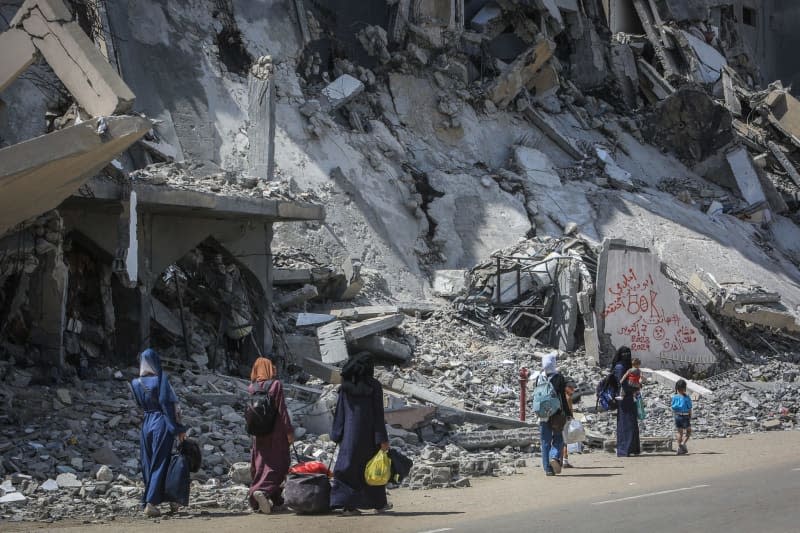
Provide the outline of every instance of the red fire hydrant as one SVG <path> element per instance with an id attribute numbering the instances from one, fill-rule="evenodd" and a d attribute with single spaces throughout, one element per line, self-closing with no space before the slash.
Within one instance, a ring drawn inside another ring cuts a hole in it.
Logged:
<path id="1" fill-rule="evenodd" d="M 529 375 L 529 370 L 524 367 L 520 369 L 519 375 L 520 387 L 521 391 L 520 398 L 520 421 L 525 421 L 526 417 L 527 386 Z"/>

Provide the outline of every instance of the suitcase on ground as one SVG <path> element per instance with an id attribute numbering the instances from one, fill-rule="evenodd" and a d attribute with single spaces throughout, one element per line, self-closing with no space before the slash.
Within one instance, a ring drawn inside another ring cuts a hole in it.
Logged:
<path id="1" fill-rule="evenodd" d="M 297 514 L 315 514 L 328 512 L 330 508 L 330 496 L 331 488 L 329 479 L 326 474 L 290 474 L 287 477 L 283 494 L 286 505 Z"/>

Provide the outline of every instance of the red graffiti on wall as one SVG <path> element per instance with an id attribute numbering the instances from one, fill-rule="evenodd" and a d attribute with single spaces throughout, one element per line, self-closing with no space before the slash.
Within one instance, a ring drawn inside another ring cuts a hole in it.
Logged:
<path id="1" fill-rule="evenodd" d="M 677 352 L 685 352 L 688 345 L 696 343 L 698 339 L 697 331 L 690 325 L 682 324 L 682 318 L 676 313 L 667 314 L 659 303 L 658 298 L 659 294 L 652 274 L 640 275 L 632 268 L 628 268 L 617 283 L 606 289 L 611 298 L 600 315 L 605 319 L 612 315 L 630 317 L 630 321 L 623 318 L 623 324 L 616 329 L 617 334 L 626 338 L 633 353 L 655 351 L 662 355 Z"/>

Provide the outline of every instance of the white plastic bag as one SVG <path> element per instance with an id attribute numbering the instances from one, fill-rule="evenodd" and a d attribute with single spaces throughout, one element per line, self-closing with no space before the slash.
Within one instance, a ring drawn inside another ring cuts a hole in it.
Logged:
<path id="1" fill-rule="evenodd" d="M 571 419 L 568 423 L 564 430 L 565 442 L 568 444 L 572 444 L 581 442 L 585 440 L 585 431 L 581 423 L 575 419 Z"/>

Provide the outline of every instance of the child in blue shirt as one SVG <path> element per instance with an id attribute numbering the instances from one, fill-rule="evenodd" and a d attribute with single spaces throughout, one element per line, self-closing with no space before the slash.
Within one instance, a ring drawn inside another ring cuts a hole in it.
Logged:
<path id="1" fill-rule="evenodd" d="M 676 383 L 675 390 L 676 393 L 672 396 L 671 406 L 674 416 L 678 446 L 677 455 L 689 454 L 686 444 L 691 434 L 691 426 L 692 404 L 691 398 L 687 394 L 687 384 L 685 380 L 681 379 Z"/>

